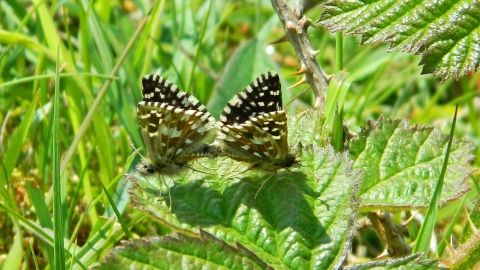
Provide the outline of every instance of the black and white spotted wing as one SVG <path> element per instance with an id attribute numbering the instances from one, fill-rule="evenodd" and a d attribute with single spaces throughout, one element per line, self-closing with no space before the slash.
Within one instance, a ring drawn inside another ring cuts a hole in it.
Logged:
<path id="1" fill-rule="evenodd" d="M 220 122 L 224 125 L 236 125 L 241 124 L 253 117 L 258 116 L 267 112 L 271 112 L 283 109 L 281 87 L 280 81 L 278 75 L 274 72 L 267 72 L 258 77 L 241 92 L 237 94 L 230 100 L 220 116 Z"/>
<path id="2" fill-rule="evenodd" d="M 241 92 L 237 94 L 232 98 L 224 109 L 217 124 L 217 137 L 211 148 L 211 152 L 219 156 L 227 156 L 238 161 L 246 162 L 252 164 L 251 168 L 264 171 L 275 171 L 282 168 L 288 168 L 297 162 L 294 155 L 290 153 L 287 140 L 287 117 L 282 105 L 281 86 L 278 75 L 274 72 L 267 72 L 258 77 Z"/>
<path id="3" fill-rule="evenodd" d="M 146 76 L 142 79 L 142 86 L 143 100 L 137 105 L 137 111 L 139 119 L 140 131 L 143 138 L 149 159 L 149 164 L 144 165 L 143 171 L 149 173 L 174 174 L 183 169 L 188 161 L 205 156 L 209 153 L 209 146 L 205 142 L 210 138 L 215 136 L 215 120 L 206 109 L 195 97 L 188 93 L 180 90 L 176 85 L 158 75 L 151 74 Z"/>

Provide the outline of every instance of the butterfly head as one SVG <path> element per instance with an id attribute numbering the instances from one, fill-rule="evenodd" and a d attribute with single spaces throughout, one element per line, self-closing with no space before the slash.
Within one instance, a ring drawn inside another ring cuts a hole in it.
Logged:
<path id="1" fill-rule="evenodd" d="M 136 167 L 136 171 L 144 175 L 152 175 L 156 174 L 161 175 L 174 175 L 179 173 L 187 169 L 187 163 L 185 162 L 180 162 L 158 163 L 156 164 L 147 159 L 142 160 Z"/>
<path id="2" fill-rule="evenodd" d="M 292 153 L 289 153 L 287 156 L 286 160 L 285 158 L 284 168 L 289 168 L 295 165 L 299 164 L 300 161 L 296 155 Z"/>

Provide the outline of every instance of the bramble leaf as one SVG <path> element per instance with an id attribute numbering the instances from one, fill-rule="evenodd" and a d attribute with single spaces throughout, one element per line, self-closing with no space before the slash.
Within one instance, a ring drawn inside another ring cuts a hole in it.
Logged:
<path id="1" fill-rule="evenodd" d="M 131 268 L 152 269 L 200 269 L 204 268 L 215 269 L 273 269 L 262 261 L 251 252 L 241 245 L 237 243 L 237 247 L 230 246 L 225 242 L 200 229 L 200 235 L 196 236 L 188 236 L 184 234 L 179 234 L 175 236 L 135 239 L 128 241 L 124 241 L 121 246 L 116 248 L 106 257 L 104 262 L 94 269 L 125 269 L 127 265 Z"/>
<path id="2" fill-rule="evenodd" d="M 362 173 L 351 170 L 352 163 L 346 154 L 335 154 L 331 147 L 320 148 L 311 142 L 307 146 L 295 148 L 300 160 L 299 166 L 273 173 L 266 173 L 247 170 L 248 166 L 233 161 L 227 158 L 218 158 L 214 160 L 204 159 L 193 165 L 196 171 L 189 171 L 173 179 L 165 177 L 170 187 L 172 203 L 170 212 L 169 194 L 162 182 L 157 176 L 148 177 L 132 174 L 127 177 L 134 183 L 130 193 L 134 206 L 153 215 L 175 231 L 194 236 L 199 227 L 221 240 L 231 245 L 239 243 L 273 268 L 316 269 L 337 268 L 343 264 L 351 244 L 354 220 L 359 202 L 353 196 Z M 298 121 L 294 126 L 301 129 L 310 130 L 313 123 Z M 206 249 L 201 242 L 199 247 L 190 249 Z M 304 143 L 311 136 L 301 138 Z M 206 175 L 197 171 L 209 172 Z"/>
<path id="3" fill-rule="evenodd" d="M 319 19 L 319 23 L 332 31 L 343 31 L 347 34 L 362 34 L 362 44 L 371 44 L 379 41 L 389 43 L 392 51 L 404 51 L 413 52 L 422 56 L 420 63 L 423 67 L 422 73 L 433 73 L 445 80 L 451 77 L 459 77 L 479 69 L 480 51 L 480 2 L 470 0 L 458 1 L 422 1 L 418 0 L 408 1 L 357 1 L 331 0 L 324 4 L 325 11 Z"/>
<path id="4" fill-rule="evenodd" d="M 343 269 L 348 270 L 356 270 L 379 269 L 419 269 L 426 270 L 433 269 L 431 270 L 439 269 L 443 269 L 438 266 L 438 262 L 434 260 L 427 260 L 421 261 L 422 252 L 417 254 L 410 255 L 403 258 L 390 259 L 386 260 L 377 260 L 367 263 L 359 264 L 348 266 Z"/>
<path id="5" fill-rule="evenodd" d="M 372 209 L 394 210 L 418 208 L 428 206 L 437 182 L 443 162 L 449 136 L 441 133 L 437 129 L 418 125 L 410 127 L 406 120 L 392 120 L 381 117 L 377 122 L 371 122 L 368 128 L 361 131 L 358 137 L 349 143 L 350 154 L 355 161 L 354 168 L 365 172 L 363 180 L 358 191 L 358 195 L 362 200 L 361 211 Z M 456 199 L 467 191 L 468 187 L 463 181 L 472 171 L 466 166 L 472 158 L 471 152 L 473 148 L 471 144 L 454 138 L 442 193 L 442 203 Z"/>

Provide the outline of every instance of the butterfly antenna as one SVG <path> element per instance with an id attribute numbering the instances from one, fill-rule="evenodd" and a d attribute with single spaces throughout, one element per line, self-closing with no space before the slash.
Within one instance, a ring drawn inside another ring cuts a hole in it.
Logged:
<path id="1" fill-rule="evenodd" d="M 134 151 L 138 151 L 140 148 L 137 149 L 134 144 L 135 143 L 131 143 L 130 145 L 131 147 Z"/>
<path id="2" fill-rule="evenodd" d="M 308 87 L 298 94 L 293 98 L 284 105 L 287 106 L 297 99 L 309 90 L 312 88 L 310 86 Z"/>
<path id="3" fill-rule="evenodd" d="M 315 111 L 315 109 L 311 108 L 309 108 L 301 112 L 296 115 L 297 118 L 303 116 L 308 113 L 312 111 Z"/>
<path id="4" fill-rule="evenodd" d="M 221 176 L 221 177 L 225 177 L 230 174 L 234 172 L 240 165 L 240 163 L 237 163 L 236 167 L 235 165 L 234 168 L 222 175 Z M 249 170 L 250 168 L 247 169 L 241 172 L 234 175 L 232 176 L 237 176 L 238 174 L 242 174 Z M 228 176 L 227 178 L 229 178 Z"/>
<path id="5" fill-rule="evenodd" d="M 212 168 L 204 165 L 198 161 L 195 161 L 195 163 L 204 168 L 208 170 L 218 170 L 218 168 Z M 211 174 L 212 173 L 208 173 L 204 172 L 207 174 Z"/>
<path id="6" fill-rule="evenodd" d="M 314 176 L 317 181 L 321 180 L 319 178 L 314 171 L 307 167 L 302 164 L 298 164 L 303 168 L 304 168 L 310 172 Z"/>
<path id="7" fill-rule="evenodd" d="M 198 170 L 194 168 L 188 164 L 184 165 L 193 171 L 200 173 L 206 174 L 209 175 L 215 175 L 212 173 Z M 203 166 L 205 168 L 210 169 L 210 168 Z"/>
<path id="8" fill-rule="evenodd" d="M 140 152 L 140 151 L 142 148 L 143 147 L 137 148 L 135 147 L 133 143 L 130 145 L 133 150 L 134 150 L 134 154 L 139 154 L 142 159 L 147 160 Z"/>
<path id="9" fill-rule="evenodd" d="M 240 175 L 245 173 L 255 167 L 255 165 L 251 166 L 244 170 L 226 177 L 227 178 L 234 178 Z M 229 170 L 231 171 L 221 176 L 223 177 L 233 172 L 239 167 L 240 163 L 239 163 L 233 168 L 235 169 Z"/>

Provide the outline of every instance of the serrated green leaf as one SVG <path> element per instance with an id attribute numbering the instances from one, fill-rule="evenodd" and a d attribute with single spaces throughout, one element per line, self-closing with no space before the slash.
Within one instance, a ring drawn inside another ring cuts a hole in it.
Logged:
<path id="1" fill-rule="evenodd" d="M 363 264 L 359 264 L 345 267 L 344 270 L 360 270 L 369 269 L 367 270 L 376 269 L 400 269 L 413 270 L 411 269 L 420 270 L 426 270 L 430 269 L 434 270 L 439 269 L 445 269 L 447 268 L 442 268 L 438 266 L 438 262 L 434 260 L 429 260 L 421 261 L 421 253 L 419 254 L 415 254 L 402 258 L 397 259 L 381 260 L 374 261 L 367 263 Z"/>
<path id="2" fill-rule="evenodd" d="M 480 11 L 479 4 L 473 0 L 455 1 L 422 1 L 418 0 L 410 1 L 358 1 L 332 0 L 323 5 L 325 11 L 318 22 L 333 31 L 343 31 L 347 34 L 362 34 L 362 43 L 389 42 L 392 50 L 399 51 L 410 51 L 423 56 L 420 65 L 424 65 L 422 73 L 433 73 L 447 79 L 451 77 L 458 78 L 470 72 L 477 71 L 479 67 L 480 57 L 480 41 L 478 37 L 480 33 Z"/>
<path id="3" fill-rule="evenodd" d="M 452 264 L 450 269 L 458 270 L 465 269 L 477 269 L 480 264 L 480 235 L 477 231 L 477 233 L 473 235 L 470 239 L 463 244 L 457 248 L 452 256 Z"/>
<path id="4" fill-rule="evenodd" d="M 480 197 L 477 197 L 476 200 L 475 205 L 472 211 L 469 215 L 469 222 L 467 222 L 464 226 L 463 232 L 462 232 L 460 240 L 461 243 L 464 243 L 474 235 L 474 230 L 480 228 Z"/>
<path id="5" fill-rule="evenodd" d="M 381 117 L 377 122 L 370 124 L 368 129 L 362 130 L 357 138 L 351 141 L 349 145 L 350 153 L 355 161 L 354 168 L 365 172 L 358 194 L 362 200 L 362 211 L 374 208 L 387 210 L 396 209 L 408 209 L 428 206 L 440 173 L 449 136 L 441 133 L 435 128 L 416 126 L 410 127 L 406 120 L 392 120 Z M 458 198 L 468 190 L 468 186 L 462 182 L 471 172 L 467 165 L 472 158 L 471 152 L 473 148 L 471 143 L 454 139 L 441 197 L 443 202 Z"/>
<path id="6" fill-rule="evenodd" d="M 190 171 L 176 177 L 175 181 L 171 178 L 164 178 L 170 186 L 172 202 L 170 213 L 169 194 L 158 177 L 145 177 L 134 174 L 127 176 L 134 184 L 130 192 L 135 207 L 145 211 L 160 219 L 168 226 L 177 231 L 185 230 L 196 231 L 199 226 L 230 244 L 237 242 L 243 245 L 271 267 L 278 268 L 304 269 L 309 268 L 319 269 L 338 268 L 343 262 L 350 247 L 354 219 L 358 203 L 354 197 L 356 184 L 360 178 L 360 173 L 350 169 L 352 164 L 346 154 L 335 154 L 332 148 L 318 148 L 311 140 L 309 145 L 298 148 L 298 155 L 302 165 L 286 170 L 280 170 L 276 174 L 246 171 L 249 167 L 226 158 L 220 158 L 213 160 L 201 160 L 202 165 L 192 164 L 196 170 L 208 172 L 209 174 Z M 298 124 L 299 129 L 317 125 L 319 121 Z"/>
<path id="7" fill-rule="evenodd" d="M 479 255 L 480 253 L 480 236 L 478 232 L 480 221 L 480 201 L 478 197 L 473 210 L 469 215 L 469 221 L 465 225 L 463 232 L 460 239 L 462 245 L 458 246 L 455 250 L 451 256 L 451 269 L 474 269 L 475 265 L 479 265 L 480 259 Z"/>
<path id="8" fill-rule="evenodd" d="M 148 269 L 242 269 L 273 269 L 251 252 L 239 244 L 235 247 L 229 245 L 225 242 L 200 229 L 200 237 L 187 236 L 183 234 L 179 234 L 175 237 L 152 238 L 138 239 L 123 242 L 123 245 L 111 251 L 105 262 L 95 269 L 118 269 L 118 267 L 124 268 L 128 265 L 131 269 L 135 268 Z"/>

